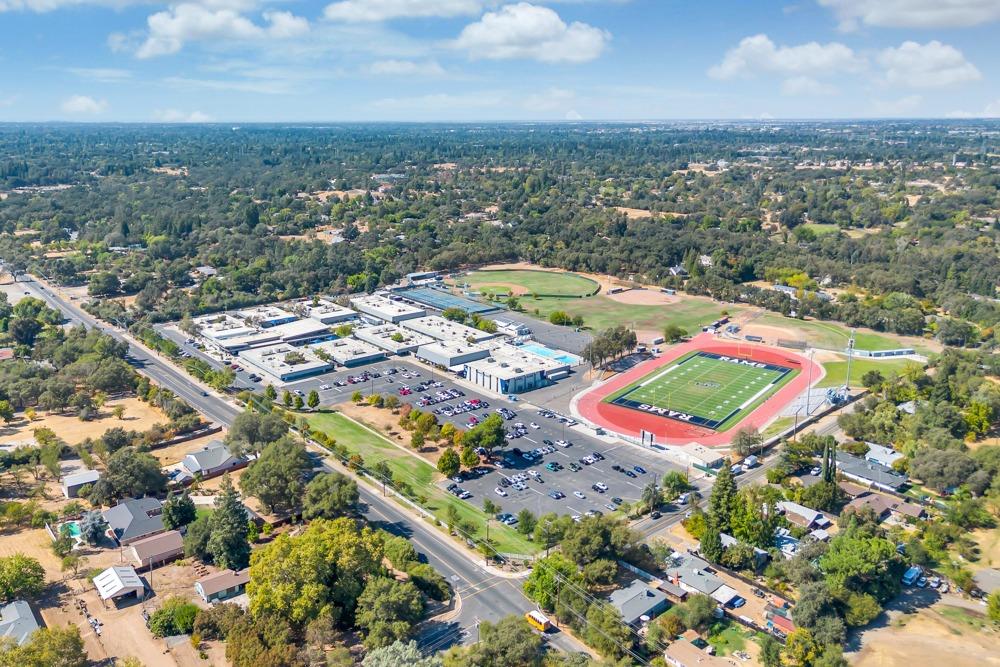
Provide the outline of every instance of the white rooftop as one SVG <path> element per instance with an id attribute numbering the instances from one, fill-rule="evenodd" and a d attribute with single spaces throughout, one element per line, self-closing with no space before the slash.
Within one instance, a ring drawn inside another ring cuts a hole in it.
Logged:
<path id="1" fill-rule="evenodd" d="M 295 314 L 277 306 L 267 305 L 237 311 L 236 315 L 245 320 L 249 324 L 257 323 L 265 325 L 270 322 L 291 318 L 298 319 Z"/>
<path id="2" fill-rule="evenodd" d="M 322 350 L 341 365 L 347 365 L 351 363 L 356 363 L 385 355 L 384 350 L 370 343 L 350 337 L 317 343 L 309 346 L 311 349 Z"/>
<path id="3" fill-rule="evenodd" d="M 331 301 L 324 299 L 318 299 L 314 300 L 307 300 L 301 304 L 301 308 L 306 317 L 325 323 L 344 320 L 352 318 L 356 316 L 356 312 Z"/>
<path id="4" fill-rule="evenodd" d="M 199 327 L 201 335 L 216 340 L 227 340 L 233 338 L 248 336 L 255 333 L 256 329 L 245 324 L 242 320 L 225 313 L 204 316 L 193 319 L 195 325 Z"/>
<path id="5" fill-rule="evenodd" d="M 540 356 L 518 347 L 509 345 L 499 345 L 491 350 L 489 357 L 467 363 L 467 366 L 501 379 L 510 379 L 540 372 L 550 373 L 566 369 L 567 364 L 548 358 Z"/>
<path id="6" fill-rule="evenodd" d="M 452 321 L 440 316 L 430 315 L 406 320 L 400 324 L 406 328 L 441 341 L 464 341 L 481 342 L 496 337 L 496 335 L 486 332 Z"/>
<path id="7" fill-rule="evenodd" d="M 298 320 L 278 325 L 264 330 L 267 332 L 275 332 L 283 340 L 291 340 L 304 337 L 313 336 L 318 336 L 329 332 L 328 325 L 313 319 L 300 319 Z"/>
<path id="8" fill-rule="evenodd" d="M 284 343 L 275 345 L 242 351 L 240 357 L 250 363 L 276 376 L 280 377 L 289 373 L 298 373 L 322 370 L 329 366 L 306 347 L 294 347 Z M 288 363 L 285 358 L 290 354 L 301 354 L 304 360 L 296 363 Z"/>
<path id="9" fill-rule="evenodd" d="M 432 338 L 423 334 L 405 328 L 397 324 L 388 323 L 380 325 L 356 329 L 353 333 L 354 338 L 367 342 L 394 353 L 398 353 L 404 350 L 408 351 L 433 342 Z"/>
<path id="10" fill-rule="evenodd" d="M 145 587 L 144 583 L 131 566 L 114 566 L 105 570 L 93 578 L 94 583 L 102 599 L 106 600 L 131 593 L 144 591 Z"/>
<path id="11" fill-rule="evenodd" d="M 385 296 L 377 294 L 365 295 L 352 298 L 351 303 L 356 310 L 388 321 L 398 321 L 404 319 L 418 317 L 425 314 L 426 310 L 398 301 L 394 301 Z"/>

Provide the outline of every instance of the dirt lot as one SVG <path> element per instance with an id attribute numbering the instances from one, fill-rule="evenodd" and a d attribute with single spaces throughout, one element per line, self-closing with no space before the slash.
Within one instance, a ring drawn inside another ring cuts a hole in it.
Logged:
<path id="1" fill-rule="evenodd" d="M 864 647 L 851 662 L 857 667 L 939 667 L 944 664 L 950 667 L 994 667 L 1000 665 L 1000 653 L 997 649 L 1000 641 L 995 632 L 981 631 L 941 613 L 952 609 L 944 605 L 936 605 L 914 615 L 902 617 L 890 626 L 866 632 L 864 638 Z"/>
<path id="2" fill-rule="evenodd" d="M 170 420 L 157 408 L 135 398 L 127 398 L 119 400 L 112 400 L 103 406 L 98 417 L 90 421 L 84 422 L 72 415 L 42 414 L 30 423 L 20 415 L 21 419 L 0 429 L 0 445 L 35 445 L 33 429 L 43 427 L 51 428 L 58 437 L 68 444 L 74 445 L 88 438 L 98 438 L 108 429 L 119 426 L 128 430 L 143 431 L 158 423 L 166 423 Z M 124 419 L 119 420 L 113 416 L 112 411 L 116 405 L 123 405 L 125 409 Z"/>
<path id="3" fill-rule="evenodd" d="M 639 290 L 629 290 L 613 294 L 605 294 L 608 298 L 618 302 L 633 305 L 667 305 L 679 301 L 678 296 L 671 296 L 657 290 L 643 289 Z"/>
<path id="4" fill-rule="evenodd" d="M 162 639 L 154 638 L 146 627 L 142 615 L 143 607 L 152 613 L 167 597 L 182 596 L 203 607 L 207 606 L 194 593 L 193 582 L 202 576 L 187 561 L 179 561 L 142 575 L 156 593 L 144 602 L 125 602 L 119 609 L 110 603 L 104 606 L 90 581 L 85 579 L 73 579 L 58 587 L 41 603 L 41 615 L 48 626 L 71 624 L 79 626 L 89 656 L 94 660 L 135 656 L 147 667 L 185 667 L 199 665 L 225 665 L 224 646 L 218 642 L 204 643 L 203 648 L 209 655 L 207 662 L 198 657 L 197 652 L 186 640 L 169 645 Z M 82 600 L 91 614 L 103 623 L 101 637 L 97 636 L 76 604 L 77 599 Z"/>

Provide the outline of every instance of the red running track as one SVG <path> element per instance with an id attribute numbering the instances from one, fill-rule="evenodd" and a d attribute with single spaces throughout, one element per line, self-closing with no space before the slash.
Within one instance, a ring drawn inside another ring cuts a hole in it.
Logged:
<path id="1" fill-rule="evenodd" d="M 728 444 L 737 429 L 753 426 L 761 428 L 768 423 L 799 395 L 806 390 L 809 382 L 809 366 L 812 365 L 812 379 L 815 384 L 825 373 L 821 366 L 800 355 L 784 350 L 749 343 L 721 341 L 711 334 L 703 333 L 686 342 L 671 348 L 661 356 L 642 363 L 581 395 L 577 400 L 577 411 L 588 421 L 609 431 L 639 438 L 642 430 L 654 433 L 658 443 L 672 445 L 700 444 L 711 447 Z M 799 374 L 739 422 L 723 432 L 716 431 L 621 406 L 603 402 L 606 397 L 660 368 L 693 351 L 703 351 L 723 355 L 740 357 L 800 369 Z"/>

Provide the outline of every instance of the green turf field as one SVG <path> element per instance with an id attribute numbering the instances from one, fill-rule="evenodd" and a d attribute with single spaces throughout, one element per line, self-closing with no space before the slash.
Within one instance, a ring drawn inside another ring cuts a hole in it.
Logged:
<path id="1" fill-rule="evenodd" d="M 502 285 L 504 284 L 520 286 L 530 294 L 541 294 L 577 297 L 593 294 L 598 289 L 598 283 L 588 278 L 572 273 L 552 272 L 533 270 L 487 270 L 473 272 L 455 280 L 460 284 L 468 283 L 474 289 L 507 294 L 510 290 Z"/>
<path id="2" fill-rule="evenodd" d="M 910 365 L 921 365 L 914 361 L 905 359 L 883 359 L 875 360 L 855 357 L 851 363 L 851 370 L 850 387 L 861 387 L 861 379 L 867 371 L 878 370 L 885 378 L 903 372 Z M 846 356 L 844 361 L 829 362 L 822 364 L 827 373 L 817 387 L 839 387 L 844 385 L 847 379 L 847 363 Z"/>
<path id="3" fill-rule="evenodd" d="M 722 431 L 740 416 L 759 405 L 796 374 L 797 370 L 767 365 L 756 366 L 728 361 L 723 357 L 702 352 L 693 352 L 653 372 L 610 396 L 604 400 L 618 405 L 656 414 L 658 409 L 672 412 L 667 417 Z M 653 411 L 643 406 L 653 406 Z M 676 417 L 673 412 L 682 413 Z"/>

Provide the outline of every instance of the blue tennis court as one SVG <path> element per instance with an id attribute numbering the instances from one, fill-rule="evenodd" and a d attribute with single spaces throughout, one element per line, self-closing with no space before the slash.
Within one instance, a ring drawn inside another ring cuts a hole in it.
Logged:
<path id="1" fill-rule="evenodd" d="M 498 306 L 492 304 L 480 302 L 457 296 L 444 290 L 428 287 L 414 287 L 395 291 L 394 293 L 417 303 L 439 310 L 443 310 L 447 308 L 459 308 L 470 314 L 474 313 L 481 314 L 501 310 Z"/>

